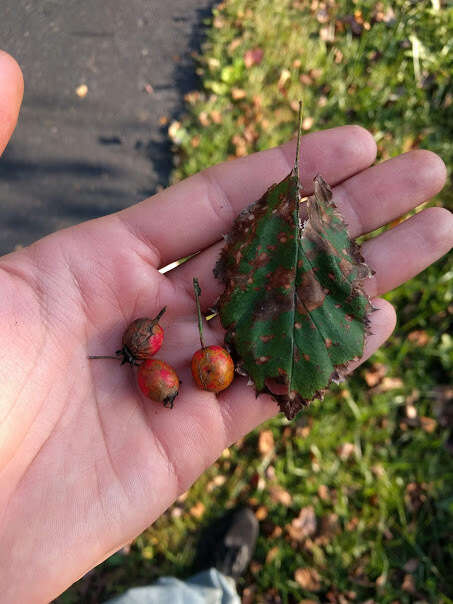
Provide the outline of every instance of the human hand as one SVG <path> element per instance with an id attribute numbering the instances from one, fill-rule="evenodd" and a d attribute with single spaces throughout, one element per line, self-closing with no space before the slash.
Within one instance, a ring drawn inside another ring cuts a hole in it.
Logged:
<path id="1" fill-rule="evenodd" d="M 268 396 L 256 397 L 241 376 L 219 396 L 197 390 L 190 375 L 190 358 L 199 345 L 191 277 L 199 276 L 204 309 L 213 303 L 222 289 L 211 273 L 221 246 L 221 234 L 228 231 L 237 212 L 288 173 L 294 160 L 295 142 L 212 168 L 124 211 L 50 235 L 30 247 L 0 258 L 0 592 L 7 602 L 47 602 L 63 591 L 67 586 L 145 529 L 216 459 L 223 449 L 279 410 Z M 429 151 L 414 151 L 371 168 L 376 150 L 372 136 L 361 128 L 348 126 L 306 135 L 302 141 L 302 183 L 307 192 L 317 171 L 334 187 L 334 199 L 344 215 L 354 237 L 385 224 L 441 190 L 446 176 L 443 162 Z M 363 254 L 377 275 L 365 284 L 373 299 L 415 275 L 451 248 L 453 237 L 453 218 L 446 210 L 432 207 L 363 245 Z M 154 316 L 165 304 L 168 309 L 161 322 L 167 332 L 159 356 L 175 367 L 183 383 L 173 411 L 143 398 L 135 385 L 133 371 L 112 361 L 89 361 L 86 356 L 117 350 L 126 324 L 139 316 Z M 4 148 L 15 124 L 22 94 L 20 69 L 6 54 L 0 54 L 0 151 Z M 394 329 L 395 313 L 390 304 L 379 298 L 372 303 L 382 310 L 372 314 L 372 334 L 367 341 L 363 358 L 370 356 Z M 201 250 L 199 255 L 164 275 L 157 270 L 174 260 Z M 223 335 L 218 323 L 205 327 L 206 344 L 223 342 Z"/>

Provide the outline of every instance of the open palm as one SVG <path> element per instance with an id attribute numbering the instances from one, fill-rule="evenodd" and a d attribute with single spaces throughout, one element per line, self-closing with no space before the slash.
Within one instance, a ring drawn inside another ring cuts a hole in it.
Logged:
<path id="1" fill-rule="evenodd" d="M 122 212 L 61 231 L 0 260 L 0 591 L 8 602 L 44 602 L 53 598 L 79 577 L 149 525 L 212 463 L 224 448 L 277 411 L 277 405 L 264 395 L 257 399 L 242 377 L 218 397 L 195 389 L 190 374 L 190 358 L 199 345 L 191 278 L 198 275 L 203 292 L 202 306 L 209 307 L 221 291 L 211 272 L 221 246 L 220 240 L 241 208 L 259 197 L 270 184 L 286 176 L 294 160 L 295 144 L 290 144 L 212 168 Z M 334 187 L 334 198 L 349 224 L 352 237 L 374 230 L 440 191 L 446 174 L 441 160 L 429 151 L 415 151 L 374 167 L 375 145 L 371 135 L 359 127 L 348 126 L 306 135 L 303 139 L 301 181 L 307 193 L 317 171 Z M 447 251 L 452 243 L 452 216 L 444 210 L 432 207 L 364 245 L 363 254 L 377 275 L 367 283 L 368 294 L 375 297 L 402 283 Z M 158 356 L 174 366 L 183 383 L 173 411 L 143 398 L 137 389 L 133 370 L 112 360 L 89 361 L 86 355 L 110 353 L 118 349 L 125 326 L 139 316 L 154 316 L 165 304 L 168 309 L 161 322 L 165 330 L 164 344 Z M 15 125 L 22 92 L 21 73 L 10 57 L 0 53 L 0 152 L 5 145 Z M 373 301 L 381 310 L 372 315 L 374 335 L 366 342 L 365 359 L 391 334 L 395 320 L 393 308 L 380 299 Z M 200 251 L 191 261 L 163 275 L 157 270 L 178 258 Z M 223 334 L 218 322 L 205 330 L 206 344 L 223 342 Z"/>

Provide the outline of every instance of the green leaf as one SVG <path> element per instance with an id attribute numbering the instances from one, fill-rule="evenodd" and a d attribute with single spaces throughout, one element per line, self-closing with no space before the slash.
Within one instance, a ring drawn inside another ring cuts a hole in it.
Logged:
<path id="1" fill-rule="evenodd" d="M 368 314 L 373 309 L 362 289 L 362 282 L 372 274 L 362 258 L 359 248 L 348 236 L 346 225 L 332 200 L 332 191 L 320 175 L 314 179 L 314 195 L 307 199 L 301 199 L 296 158 L 295 168 L 283 181 L 272 186 L 261 199 L 244 210 L 236 219 L 214 273 L 226 284 L 218 305 L 221 322 L 226 331 L 225 342 L 234 357 L 239 372 L 248 375 L 254 383 L 257 394 L 264 392 L 272 395 L 289 420 L 314 398 L 321 398 L 331 381 L 341 381 L 349 361 L 361 357 L 369 323 Z"/>

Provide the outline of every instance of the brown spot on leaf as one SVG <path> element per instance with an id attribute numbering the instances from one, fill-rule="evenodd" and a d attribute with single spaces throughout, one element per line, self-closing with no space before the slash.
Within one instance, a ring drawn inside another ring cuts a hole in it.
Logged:
<path id="1" fill-rule="evenodd" d="M 273 291 L 269 291 L 264 294 L 254 312 L 254 319 L 260 321 L 265 321 L 273 318 L 279 315 L 280 313 L 289 311 L 292 307 L 292 297 Z"/>
<path id="2" fill-rule="evenodd" d="M 283 267 L 278 267 L 271 275 L 266 286 L 267 289 L 272 290 L 279 288 L 287 289 L 287 290 L 292 288 L 294 283 L 294 272 L 290 269 L 286 269 Z"/>
<path id="3" fill-rule="evenodd" d="M 296 289 L 297 301 L 297 311 L 303 315 L 314 310 L 322 305 L 326 296 L 324 291 L 314 274 L 313 270 L 304 272 L 301 278 L 301 282 Z"/>
<path id="4" fill-rule="evenodd" d="M 256 361 L 256 362 L 258 365 L 263 364 L 269 361 L 270 359 L 270 357 L 268 356 L 260 356 Z"/>
<path id="5" fill-rule="evenodd" d="M 265 343 L 271 340 L 276 336 L 273 335 L 261 335 L 260 338 L 261 341 Z"/>

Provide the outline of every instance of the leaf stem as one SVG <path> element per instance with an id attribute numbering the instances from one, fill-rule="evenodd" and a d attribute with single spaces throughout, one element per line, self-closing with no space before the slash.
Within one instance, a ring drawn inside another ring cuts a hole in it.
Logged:
<path id="1" fill-rule="evenodd" d="M 294 174 L 297 184 L 298 189 L 299 187 L 299 173 L 300 151 L 301 134 L 302 126 L 302 100 L 299 100 L 298 126 L 298 130 L 296 150 L 296 154 L 294 168 Z"/>
<path id="2" fill-rule="evenodd" d="M 198 317 L 198 326 L 201 346 L 203 349 L 206 348 L 203 337 L 202 321 L 202 317 L 199 299 L 200 294 L 201 296 L 201 291 L 198 280 L 197 278 L 193 278 L 193 283 L 195 295 L 196 304 Z"/>

